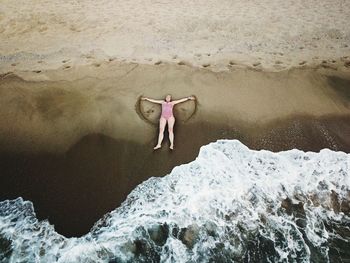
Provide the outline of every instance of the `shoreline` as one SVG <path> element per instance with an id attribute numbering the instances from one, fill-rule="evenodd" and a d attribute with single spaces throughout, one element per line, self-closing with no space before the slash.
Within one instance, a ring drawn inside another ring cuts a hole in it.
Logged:
<path id="1" fill-rule="evenodd" d="M 349 260 L 350 184 L 349 178 L 350 148 L 350 0 L 221 0 L 190 1 L 184 0 L 117 0 L 39 1 L 17 0 L 2 0 L 0 8 L 0 261 L 91 262 L 177 262 L 284 261 L 341 262 Z M 173 101 L 190 96 L 196 97 L 173 106 L 175 149 L 170 149 L 167 126 L 161 149 L 153 150 L 158 138 L 161 105 L 140 98 L 164 99 L 170 93 Z"/>
<path id="2" fill-rule="evenodd" d="M 114 63 L 108 66 L 87 66 L 36 73 L 23 71 L 19 76 L 9 75 L 0 80 L 0 134 L 1 200 L 20 196 L 34 203 L 39 219 L 49 219 L 59 233 L 69 236 L 84 235 L 102 215 L 116 208 L 137 185 L 152 176 L 164 176 L 176 166 L 194 160 L 200 147 L 218 139 L 237 139 L 252 149 L 279 151 L 295 148 L 306 151 L 316 151 L 327 148 L 337 151 L 350 152 L 350 98 L 349 94 L 350 72 L 325 68 L 313 69 L 296 69 L 277 73 L 243 69 L 216 73 L 208 70 L 176 65 L 162 65 L 154 66 L 134 64 Z M 170 92 L 175 99 L 188 95 L 197 95 L 197 106 L 188 101 L 175 107 L 175 115 L 177 119 L 175 126 L 175 150 L 170 152 L 166 135 L 161 150 L 154 152 L 153 148 L 157 135 L 157 120 L 161 109 L 156 105 L 144 102 L 138 105 L 138 100 L 141 95 L 160 98 Z M 140 117 L 140 113 L 145 115 L 146 121 Z"/>
<path id="3" fill-rule="evenodd" d="M 316 117 L 350 114 L 350 93 L 347 88 L 350 84 L 350 71 L 345 67 L 343 71 L 326 68 L 306 68 L 277 72 L 268 72 L 245 69 L 238 69 L 227 72 L 215 72 L 191 67 L 175 65 L 162 65 L 154 66 L 131 63 L 116 63 L 98 66 L 75 67 L 68 70 L 51 70 L 38 73 L 28 72 L 20 72 L 3 76 L 0 80 L 0 112 L 2 116 L 0 132 L 0 144 L 3 149 L 18 147 L 17 151 L 34 151 L 63 152 L 85 135 L 93 133 L 102 133 L 113 138 L 125 139 L 140 143 L 152 140 L 156 131 L 160 109 L 157 105 L 146 102 L 139 103 L 140 96 L 161 98 L 170 93 L 175 99 L 191 95 L 197 96 L 197 104 L 188 101 L 175 107 L 175 115 L 179 123 L 208 121 L 220 124 L 230 123 L 248 127 L 255 127 L 279 119 L 297 115 L 308 115 Z M 141 117 L 140 112 L 146 115 Z"/>
<path id="4" fill-rule="evenodd" d="M 57 232 L 67 237 L 80 236 L 86 234 L 95 223 L 105 214 L 120 206 L 130 192 L 138 185 L 151 177 L 165 176 L 176 166 L 193 161 L 197 157 L 200 147 L 219 139 L 238 139 L 252 150 L 270 150 L 276 152 L 297 148 L 306 151 L 318 152 L 322 149 L 327 148 L 339 151 L 350 152 L 350 141 L 346 134 L 350 134 L 350 116 L 331 116 L 320 118 L 316 118 L 308 116 L 296 116 L 289 119 L 270 123 L 260 130 L 259 136 L 254 136 L 236 128 L 219 126 L 209 122 L 177 126 L 175 130 L 178 142 L 174 151 L 168 149 L 168 139 L 164 140 L 161 150 L 153 151 L 153 142 L 142 144 L 123 140 L 119 140 L 100 134 L 91 134 L 85 136 L 64 153 L 28 153 L 0 152 L 1 177 L 0 200 L 13 199 L 20 197 L 33 202 L 37 216 L 40 220 L 47 219 L 54 225 Z"/>

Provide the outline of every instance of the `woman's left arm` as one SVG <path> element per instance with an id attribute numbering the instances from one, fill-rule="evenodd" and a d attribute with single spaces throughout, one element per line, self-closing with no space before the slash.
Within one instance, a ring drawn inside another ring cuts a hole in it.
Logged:
<path id="1" fill-rule="evenodd" d="M 188 100 L 195 100 L 195 97 L 191 96 L 189 97 L 183 98 L 178 100 L 172 101 L 173 105 L 174 105 L 184 102 Z"/>

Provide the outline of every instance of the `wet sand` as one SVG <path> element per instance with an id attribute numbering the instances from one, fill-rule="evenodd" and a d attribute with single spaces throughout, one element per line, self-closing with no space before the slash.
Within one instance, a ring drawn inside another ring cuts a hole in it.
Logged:
<path id="1" fill-rule="evenodd" d="M 36 152 L 45 151 L 63 153 L 84 136 L 93 133 L 102 133 L 113 138 L 122 139 L 144 144 L 154 140 L 155 128 L 160 111 L 160 106 L 145 102 L 140 103 L 138 99 L 142 96 L 160 99 L 169 93 L 176 99 L 194 94 L 197 98 L 197 104 L 186 102 L 175 107 L 175 115 L 180 123 L 210 122 L 221 125 L 226 124 L 232 127 L 243 126 L 247 128 L 265 124 L 271 121 L 296 115 L 308 115 L 316 117 L 331 115 L 349 115 L 349 99 L 347 95 L 350 78 L 348 69 L 334 70 L 322 67 L 316 68 L 293 69 L 281 72 L 267 72 L 248 69 L 234 69 L 230 71 L 216 73 L 209 70 L 170 64 L 154 66 L 131 63 L 106 62 L 97 67 L 90 65 L 63 70 L 50 70 L 39 72 L 26 71 L 6 74 L 0 78 L 0 149 L 15 149 L 20 152 Z"/>
<path id="2" fill-rule="evenodd" d="M 317 151 L 325 147 L 350 152 L 350 116 L 317 118 L 305 116 L 297 116 L 292 118 L 267 125 L 257 137 L 247 135 L 241 130 L 223 126 L 214 125 L 210 123 L 188 124 L 176 128 L 177 141 L 182 141 L 172 153 L 167 147 L 167 139 L 163 148 L 159 151 L 152 151 L 152 143 L 141 144 L 123 140 L 117 140 L 101 134 L 92 134 L 85 136 L 66 152 L 62 154 L 42 153 L 38 154 L 2 153 L 0 157 L 1 177 L 0 200 L 11 199 L 21 196 L 25 199 L 33 201 L 39 219 L 48 219 L 55 227 L 58 232 L 67 236 L 78 236 L 86 233 L 103 214 L 114 209 L 120 205 L 135 186 L 153 176 L 161 176 L 170 172 L 173 167 L 194 160 L 201 146 L 218 139 L 238 139 L 248 146 L 253 149 L 265 149 L 277 151 L 295 148 L 306 150 Z M 324 128 L 328 134 L 321 131 L 320 126 Z"/>
<path id="3" fill-rule="evenodd" d="M 350 101 L 349 92 L 350 74 L 347 69 L 337 71 L 326 67 L 294 69 L 280 72 L 264 72 L 251 69 L 237 69 L 226 72 L 214 72 L 187 66 L 163 64 L 156 66 L 128 63 L 111 62 L 103 63 L 98 67 L 91 65 L 62 70 L 43 71 L 38 73 L 26 71 L 1 76 L 0 85 L 0 181 L 0 200 L 21 197 L 33 201 L 39 218 L 49 220 L 61 234 L 68 236 L 78 236 L 86 233 L 103 214 L 116 208 L 137 185 L 152 176 L 162 176 L 170 172 L 174 166 L 192 161 L 197 155 L 201 146 L 218 139 L 238 139 L 251 148 L 278 151 L 296 148 L 307 151 L 318 151 L 325 148 L 341 151 L 350 152 Z M 197 98 L 197 103 L 189 102 L 176 106 L 175 150 L 170 152 L 167 138 L 163 143 L 163 149 L 153 152 L 157 136 L 157 121 L 160 111 L 159 106 L 137 100 L 142 96 L 161 98 L 170 92 L 175 99 L 194 94 Z"/>

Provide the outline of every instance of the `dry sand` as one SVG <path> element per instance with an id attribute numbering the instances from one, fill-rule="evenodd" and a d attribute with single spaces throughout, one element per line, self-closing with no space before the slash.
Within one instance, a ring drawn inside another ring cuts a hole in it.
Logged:
<path id="1" fill-rule="evenodd" d="M 231 67 L 249 66 L 277 71 L 303 65 L 317 65 L 323 61 L 336 62 L 336 68 L 349 63 L 350 47 L 350 2 L 345 0 L 234 0 L 209 0 L 203 1 L 171 0 L 133 0 L 78 0 L 74 1 L 48 0 L 2 0 L 0 7 L 0 50 L 1 60 L 0 73 L 16 70 L 40 70 L 49 68 L 70 67 L 80 64 L 92 64 L 104 60 L 114 59 L 132 62 L 155 64 L 162 62 L 185 63 L 201 67 L 208 67 L 214 71 L 225 70 Z"/>

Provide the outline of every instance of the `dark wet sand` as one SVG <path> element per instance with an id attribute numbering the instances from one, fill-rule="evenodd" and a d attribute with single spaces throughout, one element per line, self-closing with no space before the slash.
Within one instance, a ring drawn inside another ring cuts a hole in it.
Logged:
<path id="1" fill-rule="evenodd" d="M 34 73 L 22 73 L 21 77 L 8 75 L 0 77 L 0 200 L 22 197 L 33 202 L 39 219 L 48 219 L 55 227 L 58 232 L 67 236 L 79 236 L 85 234 L 102 215 L 118 207 L 135 186 L 153 176 L 162 176 L 170 172 L 173 167 L 194 160 L 200 147 L 218 139 L 238 139 L 250 148 L 277 151 L 295 148 L 307 151 L 318 151 L 326 147 L 338 151 L 350 152 L 350 73 L 309 69 L 292 70 L 288 72 L 268 73 L 245 70 L 226 73 L 217 73 L 185 67 L 164 65 L 159 67 L 127 65 L 117 65 L 107 72 L 102 64 L 98 72 L 89 68 L 70 72 L 48 72 L 39 78 L 48 80 L 37 80 Z M 175 140 L 175 150 L 170 152 L 166 133 L 162 149 L 154 152 L 153 147 L 156 141 L 159 107 L 148 104 L 138 106 L 137 100 L 141 95 L 159 98 L 169 92 L 176 98 L 193 94 L 199 99 L 196 108 L 189 102 L 176 109 Z"/>
<path id="2" fill-rule="evenodd" d="M 325 148 L 350 152 L 350 116 L 317 118 L 305 116 L 296 116 L 287 120 L 271 123 L 262 128 L 258 136 L 246 136 L 244 132 L 224 126 L 219 126 L 208 123 L 178 125 L 176 128 L 177 142 L 176 150 L 172 152 L 168 149 L 168 139 L 161 150 L 154 152 L 152 148 L 153 144 L 139 144 L 122 140 L 117 140 L 101 134 L 91 134 L 84 137 L 64 154 L 29 154 L 1 153 L 0 158 L 1 175 L 0 200 L 21 196 L 25 199 L 34 201 L 36 213 L 40 219 L 48 218 L 58 232 L 67 236 L 79 236 L 87 233 L 92 226 L 103 214 L 116 208 L 123 202 L 128 194 L 138 184 L 152 176 L 161 176 L 169 173 L 174 166 L 189 162 L 195 159 L 201 146 L 221 138 L 232 139 L 238 139 L 248 146 L 253 149 L 265 149 L 276 151 L 298 148 L 307 151 L 318 151 Z"/>

